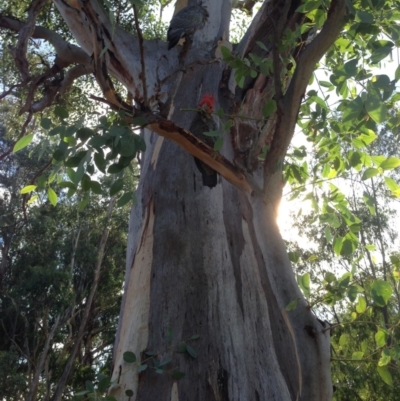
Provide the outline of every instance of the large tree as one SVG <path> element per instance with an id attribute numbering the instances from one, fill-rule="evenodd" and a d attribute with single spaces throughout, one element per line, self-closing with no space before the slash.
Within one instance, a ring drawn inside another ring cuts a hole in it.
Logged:
<path id="1" fill-rule="evenodd" d="M 82 180 L 82 187 L 91 188 L 90 169 L 93 154 L 97 166 L 104 169 L 110 159 L 118 158 L 108 171 L 120 172 L 144 146 L 134 134 L 127 134 L 127 124 L 141 126 L 146 149 L 141 156 L 141 175 L 130 223 L 124 296 L 115 346 L 112 396 L 119 399 L 151 400 L 329 400 L 332 394 L 329 329 L 312 312 L 300 291 L 275 220 L 283 185 L 283 162 L 293 136 L 301 103 L 316 65 L 336 40 L 345 26 L 349 38 L 367 34 L 376 39 L 379 31 L 366 31 L 362 24 L 371 25 L 370 17 L 380 9 L 388 13 L 395 6 L 390 2 L 354 2 L 342 0 L 323 1 L 273 0 L 263 2 L 240 42 L 231 50 L 229 39 L 231 13 L 234 5 L 252 9 L 255 1 L 203 0 L 209 16 L 204 27 L 182 46 L 168 51 L 165 40 L 147 40 L 140 25 L 143 2 L 132 0 L 132 13 L 126 12 L 127 4 L 92 1 L 33 0 L 26 15 L 0 14 L 0 27 L 19 34 L 11 51 L 22 80 L 6 87 L 5 95 L 21 87 L 28 88 L 21 110 L 29 114 L 22 131 L 23 136 L 33 114 L 44 110 L 65 95 L 72 82 L 86 76 L 95 78 L 104 97 L 91 96 L 117 112 L 113 123 L 102 120 L 96 131 L 84 129 L 68 131 L 64 123 L 66 115 L 60 107 L 56 113 L 62 122 L 49 133 L 64 137 L 54 158 L 59 161 L 72 155 L 68 147 L 81 152 L 66 161 L 67 167 L 77 167 L 76 173 L 69 172 L 72 190 Z M 188 131 L 196 117 L 199 100 L 206 93 L 214 95 L 219 122 L 218 147 L 212 149 Z M 43 39 L 54 48 L 55 57 L 38 71 L 27 53 L 30 38 Z M 219 182 L 215 188 L 204 187 L 191 154 L 219 173 Z M 55 18 L 54 4 L 66 25 L 57 32 L 49 28 L 49 16 Z M 52 400 L 60 400 L 69 372 L 67 367 Z M 177 7 L 196 4 L 197 0 L 177 1 Z M 377 53 L 387 55 L 388 46 L 376 45 Z M 129 93 L 125 102 L 118 92 L 123 86 Z M 355 6 L 366 9 L 354 20 Z M 350 40 L 344 39 L 340 45 L 343 55 Z M 49 120 L 42 120 L 42 128 L 51 128 Z M 175 381 L 181 371 L 186 375 L 182 381 Z M 109 146 L 111 156 L 105 155 L 102 148 Z M 71 33 L 77 44 L 68 42 Z M 77 135 L 75 141 L 68 140 L 72 133 Z M 339 65 L 347 57 L 337 57 Z M 296 308 L 286 307 L 296 301 Z M 140 364 L 132 364 L 136 357 Z"/>

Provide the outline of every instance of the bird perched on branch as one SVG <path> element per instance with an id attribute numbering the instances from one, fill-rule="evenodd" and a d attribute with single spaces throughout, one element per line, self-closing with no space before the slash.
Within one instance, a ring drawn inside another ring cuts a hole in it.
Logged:
<path id="1" fill-rule="evenodd" d="M 215 140 L 215 136 L 210 136 L 203 134 L 207 132 L 217 131 L 218 127 L 213 117 L 215 99 L 213 95 L 205 94 L 201 99 L 198 106 L 199 109 L 190 127 L 190 131 L 198 138 L 209 146 L 213 147 Z M 217 172 L 207 165 L 194 157 L 197 168 L 201 172 L 203 180 L 203 185 L 207 186 L 211 188 L 216 186 L 218 177 Z"/>
<path id="2" fill-rule="evenodd" d="M 204 24 L 209 16 L 207 10 L 200 4 L 192 6 L 188 6 L 179 11 L 171 20 L 167 35 L 168 45 L 168 50 L 169 50 L 178 44 L 179 40 L 184 37 L 190 37 L 194 32 L 203 27 Z"/>

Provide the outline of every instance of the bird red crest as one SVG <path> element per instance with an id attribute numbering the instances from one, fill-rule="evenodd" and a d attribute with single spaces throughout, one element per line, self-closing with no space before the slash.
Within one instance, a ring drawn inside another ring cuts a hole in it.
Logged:
<path id="1" fill-rule="evenodd" d="M 209 94 L 204 94 L 199 103 L 199 107 L 202 108 L 204 107 L 202 106 L 206 106 L 210 109 L 213 110 L 214 108 L 215 98 L 213 95 Z"/>

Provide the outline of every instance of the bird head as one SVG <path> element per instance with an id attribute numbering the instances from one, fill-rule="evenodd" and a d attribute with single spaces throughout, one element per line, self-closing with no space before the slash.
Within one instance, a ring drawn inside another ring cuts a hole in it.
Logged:
<path id="1" fill-rule="evenodd" d="M 214 112 L 215 97 L 213 95 L 209 94 L 204 94 L 199 103 L 199 108 L 206 113 L 210 115 Z"/>

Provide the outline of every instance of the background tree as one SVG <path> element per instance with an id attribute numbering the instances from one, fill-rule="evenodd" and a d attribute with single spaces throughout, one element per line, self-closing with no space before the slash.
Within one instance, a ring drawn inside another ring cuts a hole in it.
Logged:
<path id="1" fill-rule="evenodd" d="M 298 280 L 311 305 L 320 317 L 332 322 L 332 340 L 333 380 L 335 388 L 334 398 L 338 400 L 355 399 L 395 400 L 397 396 L 393 383 L 397 383 L 399 376 L 398 314 L 399 296 L 398 290 L 399 262 L 397 249 L 398 201 L 396 193 L 398 174 L 388 162 L 388 155 L 394 163 L 398 158 L 398 148 L 393 146 L 399 136 L 384 124 L 379 128 L 379 134 L 368 148 L 362 143 L 356 152 L 348 143 L 344 143 L 333 158 L 338 155 L 343 164 L 342 173 L 324 180 L 311 176 L 294 186 L 297 191 L 303 191 L 308 199 L 312 199 L 312 212 L 294 219 L 300 235 L 310 243 L 310 247 L 291 242 L 289 255 L 297 268 Z M 372 167 L 372 160 L 383 167 L 379 168 Z M 349 221 L 349 211 L 357 220 Z M 348 245 L 342 245 L 346 240 L 352 238 Z M 346 207 L 346 214 L 339 210 Z M 390 114 L 397 115 L 396 109 Z M 386 176 L 381 173 L 386 170 Z"/>
<path id="2" fill-rule="evenodd" d="M 203 30 L 197 32 L 191 45 L 167 51 L 166 42 L 145 39 L 140 23 L 143 3 L 131 0 L 133 10 L 120 17 L 127 3 L 32 1 L 25 17 L 11 4 L 0 16 L 0 26 L 9 31 L 13 57 L 21 78 L 7 86 L 4 96 L 21 87 L 20 102 L 28 117 L 14 149 L 24 147 L 33 137 L 26 136 L 32 116 L 59 101 L 74 81 L 94 77 L 105 99 L 92 94 L 90 98 L 108 104 L 116 113 L 92 122 L 79 119 L 60 104 L 54 109 L 55 119 L 41 118 L 42 131 L 61 139 L 53 156 L 52 177 L 70 178 L 63 185 L 69 188 L 69 195 L 80 189 L 88 194 L 98 189 L 93 166 L 118 176 L 110 191 L 118 194 L 122 188 L 124 171 L 141 150 L 141 178 L 137 193 L 138 202 L 131 217 L 124 296 L 115 347 L 112 395 L 116 398 L 151 399 L 216 399 L 276 399 L 327 400 L 331 398 L 329 326 L 315 317 L 299 289 L 274 218 L 282 194 L 284 161 L 299 115 L 310 119 L 301 126 L 308 129 L 321 155 L 327 153 L 327 160 L 320 158 L 315 171 L 344 171 L 335 146 L 361 130 L 360 144 L 368 144 L 379 123 L 385 121 L 395 82 L 370 75 L 365 66 L 377 64 L 391 52 L 395 42 L 380 39 L 382 33 L 396 40 L 396 2 L 294 1 L 264 1 L 234 52 L 228 42 L 232 4 L 229 0 L 203 1 L 210 16 Z M 220 127 L 213 150 L 189 132 L 201 96 L 206 93 L 215 95 Z M 326 99 L 306 90 L 314 69 L 325 53 L 333 73 L 326 85 L 344 98 L 338 108 L 342 120 L 336 124 L 328 118 Z M 335 241 L 335 249 L 344 254 L 359 242 L 351 228 L 359 219 L 338 198 L 334 202 L 347 224 L 346 232 Z M 36 63 L 26 55 L 30 38 L 46 40 L 54 48 L 55 56 Z M 213 189 L 204 187 L 188 152 L 219 173 L 221 182 Z M 307 164 L 288 163 L 284 173 L 287 181 L 302 180 L 308 173 Z M 68 362 L 51 399 L 61 400 L 70 371 Z M 347 79 L 358 76 L 365 94 L 348 90 Z M 393 167 L 399 160 L 385 157 L 376 168 Z M 61 16 L 65 24 L 57 33 L 51 24 Z M 134 196 L 129 189 L 119 198 L 120 205 Z M 142 138 L 130 129 L 130 125 L 144 128 Z M 377 290 L 385 305 L 388 300 L 384 291 Z M 70 32 L 80 47 L 68 43 Z M 250 9 L 255 2 L 237 3 Z M 177 3 L 180 8 L 195 1 Z M 176 344 L 183 355 L 174 354 Z M 126 87 L 126 102 L 120 95 Z M 188 340 L 196 340 L 196 351 Z M 183 373 L 186 380 L 175 382 Z M 57 200 L 49 190 L 49 200 Z"/>
<path id="3" fill-rule="evenodd" d="M 0 209 L 2 218 L 0 227 L 2 251 L 1 258 L 2 274 L 1 279 L 0 340 L 0 398 L 10 400 L 49 400 L 63 372 L 66 361 L 70 358 L 73 364 L 68 385 L 65 389 L 65 399 L 71 399 L 71 394 L 85 387 L 86 380 L 94 381 L 99 372 L 108 376 L 110 372 L 112 347 L 116 329 L 116 321 L 120 305 L 128 211 L 126 207 L 115 210 L 112 216 L 107 216 L 110 199 L 92 196 L 90 204 L 83 213 L 79 207 L 78 196 L 68 199 L 65 195 L 56 209 L 47 201 L 47 197 L 40 196 L 28 210 L 23 211 L 24 197 L 19 192 L 47 162 L 28 157 L 28 152 L 24 150 L 10 156 L 2 163 Z M 86 318 L 85 311 L 89 305 L 88 300 L 94 289 L 94 279 L 100 251 L 104 253 L 98 269 L 100 273 L 97 291 Z M 100 240 L 104 236 L 105 226 L 109 232 L 107 241 L 102 244 Z M 10 142 L 2 137 L 2 148 L 7 149 Z M 71 351 L 78 344 L 76 355 L 71 358 Z M 82 329 L 83 334 L 79 341 L 79 334 Z"/>

